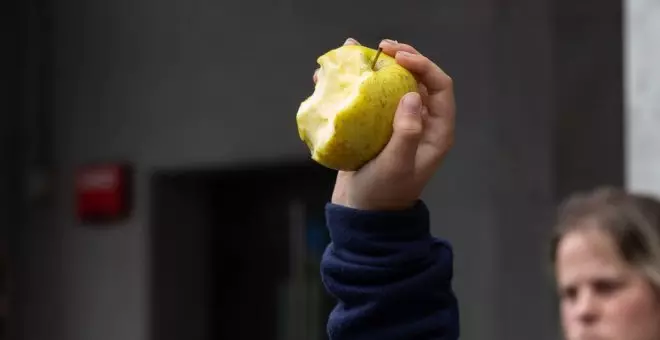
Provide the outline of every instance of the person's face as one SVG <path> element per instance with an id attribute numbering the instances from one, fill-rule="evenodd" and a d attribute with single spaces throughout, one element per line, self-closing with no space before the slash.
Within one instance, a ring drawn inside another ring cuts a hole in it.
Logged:
<path id="1" fill-rule="evenodd" d="M 643 275 L 623 261 L 612 238 L 606 233 L 595 228 L 588 228 L 582 230 L 571 232 L 564 236 L 557 249 L 556 264 L 556 271 L 561 302 L 561 318 L 566 340 L 660 340 L 660 305 L 658 297 L 650 283 Z"/>

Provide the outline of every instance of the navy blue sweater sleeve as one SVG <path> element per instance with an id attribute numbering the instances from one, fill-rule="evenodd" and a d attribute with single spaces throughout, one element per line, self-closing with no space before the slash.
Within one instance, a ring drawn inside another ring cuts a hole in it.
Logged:
<path id="1" fill-rule="evenodd" d="M 450 340 L 459 338 L 459 321 L 457 301 L 452 289 L 451 282 L 453 274 L 453 254 L 451 246 L 445 241 L 432 237 L 429 230 L 429 212 L 421 200 L 410 210 L 392 212 L 376 212 L 362 211 L 332 204 L 326 205 L 326 219 L 332 241 L 325 250 L 321 264 L 321 274 L 325 289 L 339 301 L 328 318 L 327 331 L 331 340 L 388 340 L 392 339 L 419 340 L 435 339 Z"/>

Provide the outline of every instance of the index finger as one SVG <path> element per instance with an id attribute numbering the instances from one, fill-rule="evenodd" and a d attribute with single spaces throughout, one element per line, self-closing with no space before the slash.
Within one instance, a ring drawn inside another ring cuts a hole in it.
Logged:
<path id="1" fill-rule="evenodd" d="M 438 66 L 426 57 L 420 54 L 416 54 L 401 50 L 396 52 L 395 59 L 399 64 L 415 74 L 418 78 L 426 87 L 430 95 L 451 89 L 453 85 L 453 80 Z"/>
<path id="2" fill-rule="evenodd" d="M 422 54 L 410 45 L 389 39 L 384 39 L 379 44 L 379 48 L 382 48 L 383 52 L 391 56 L 395 56 L 398 51 L 404 51 L 409 52 L 415 54 Z"/>

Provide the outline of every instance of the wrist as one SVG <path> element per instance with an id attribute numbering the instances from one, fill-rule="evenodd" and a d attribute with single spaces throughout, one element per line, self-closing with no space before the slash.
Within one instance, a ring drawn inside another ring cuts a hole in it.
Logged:
<path id="1" fill-rule="evenodd" d="M 369 234 L 382 234 L 384 237 L 388 235 L 397 238 L 401 236 L 401 233 L 411 233 L 417 235 L 428 233 L 429 229 L 429 213 L 427 208 L 423 201 L 417 200 L 410 208 L 399 210 L 374 210 L 370 211 L 339 205 L 332 203 L 326 205 L 326 215 L 328 226 L 332 234 L 359 230 L 368 231 Z M 406 231 L 401 231 L 401 226 L 405 226 Z M 339 239 L 333 238 L 336 242 Z"/>
<path id="2" fill-rule="evenodd" d="M 384 212 L 389 211 L 393 212 L 409 210 L 415 206 L 419 200 L 418 199 L 410 200 L 394 200 L 384 199 L 352 200 L 349 198 L 346 202 L 346 206 L 355 209 L 367 211 L 382 211 Z"/>
<path id="3" fill-rule="evenodd" d="M 357 210 L 375 212 L 396 212 L 405 211 L 414 208 L 419 203 L 420 199 L 410 200 L 379 200 L 375 199 L 369 200 L 356 200 L 345 197 L 341 198 L 337 197 L 333 197 L 331 203 L 335 205 Z"/>

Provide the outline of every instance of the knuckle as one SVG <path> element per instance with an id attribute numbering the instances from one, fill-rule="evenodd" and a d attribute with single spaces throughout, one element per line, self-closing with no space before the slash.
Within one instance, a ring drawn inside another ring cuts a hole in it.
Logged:
<path id="1" fill-rule="evenodd" d="M 403 49 L 413 54 L 415 54 L 422 55 L 414 47 L 409 44 L 401 44 L 401 47 L 403 47 Z"/>
<path id="2" fill-rule="evenodd" d="M 407 136 L 416 136 L 421 134 L 423 129 L 421 122 L 406 119 L 406 120 L 399 121 L 395 127 L 398 131 L 400 133 Z"/>

